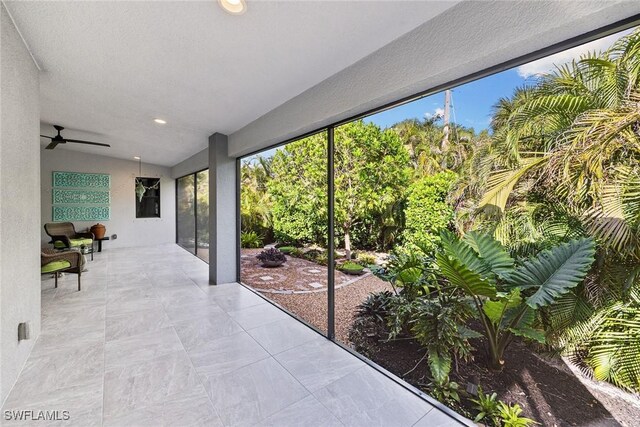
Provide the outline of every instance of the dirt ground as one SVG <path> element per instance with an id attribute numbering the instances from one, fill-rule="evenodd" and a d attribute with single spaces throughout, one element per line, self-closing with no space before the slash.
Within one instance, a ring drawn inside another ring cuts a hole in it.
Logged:
<path id="1" fill-rule="evenodd" d="M 595 383 L 574 372 L 559 358 L 548 359 L 535 353 L 522 342 L 514 342 L 505 353 L 505 366 L 502 371 L 498 372 L 486 368 L 484 350 L 481 342 L 475 342 L 474 362 L 459 363 L 457 371 L 452 372 L 451 379 L 459 383 L 462 390 L 466 389 L 468 383 L 481 385 L 485 392 L 496 392 L 499 399 L 511 403 L 517 403 L 522 407 L 524 416 L 534 419 L 544 426 L 622 426 L 635 427 L 640 425 L 640 401 L 634 396 L 609 385 L 594 387 Z M 424 361 L 412 372 L 406 375 L 420 360 L 424 355 L 424 351 L 415 341 L 406 339 L 392 342 L 370 342 L 371 347 L 368 356 L 374 361 L 414 385 L 426 391 L 428 366 Z M 616 398 L 606 388 L 614 388 L 616 393 L 624 394 L 626 399 Z M 471 410 L 472 406 L 466 405 L 464 409 Z"/>

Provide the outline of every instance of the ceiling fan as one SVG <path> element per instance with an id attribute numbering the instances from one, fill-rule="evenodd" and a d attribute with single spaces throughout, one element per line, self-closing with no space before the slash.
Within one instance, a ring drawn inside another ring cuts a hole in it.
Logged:
<path id="1" fill-rule="evenodd" d="M 58 125 L 54 125 L 54 127 L 58 132 L 56 136 L 52 137 L 44 135 L 39 135 L 42 137 L 48 138 L 52 141 L 44 148 L 49 149 L 53 149 L 59 144 L 64 144 L 68 142 L 72 143 L 76 143 L 94 145 L 99 146 L 110 147 L 110 145 L 108 144 L 93 142 L 81 140 L 63 138 L 60 133 L 64 128 L 64 127 Z"/>

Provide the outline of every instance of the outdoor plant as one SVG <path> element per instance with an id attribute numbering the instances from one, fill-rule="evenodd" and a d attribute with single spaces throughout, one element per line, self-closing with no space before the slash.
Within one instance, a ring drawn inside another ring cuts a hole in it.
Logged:
<path id="1" fill-rule="evenodd" d="M 241 232 L 241 247 L 246 248 L 258 248 L 263 247 L 263 241 L 261 237 L 257 233 L 253 231 L 247 232 Z"/>
<path id="2" fill-rule="evenodd" d="M 478 388 L 478 394 L 476 399 L 470 399 L 474 404 L 474 408 L 479 411 L 479 412 L 473 421 L 477 423 L 483 420 L 490 423 L 495 426 L 500 426 L 500 402 L 497 398 L 497 393 L 485 394 L 480 386 Z"/>
<path id="3" fill-rule="evenodd" d="M 441 402 L 445 403 L 460 402 L 459 390 L 459 386 L 455 381 L 450 381 L 448 376 L 439 380 L 434 379 L 429 385 L 432 394 L 434 398 Z"/>
<path id="4" fill-rule="evenodd" d="M 531 419 L 525 417 L 519 416 L 522 412 L 521 408 L 518 404 L 510 405 L 504 402 L 500 401 L 498 404 L 500 416 L 501 424 L 504 427 L 526 427 L 531 426 L 538 423 Z"/>
<path id="5" fill-rule="evenodd" d="M 286 261 L 286 256 L 276 248 L 270 248 L 263 251 L 255 257 L 262 262 L 263 266 L 269 267 L 273 267 L 281 265 Z"/>
<path id="6" fill-rule="evenodd" d="M 401 294 L 410 302 L 422 295 L 428 294 L 434 286 L 437 277 L 435 273 L 435 260 L 420 250 L 410 252 L 402 251 L 397 251 L 391 254 L 384 266 L 373 265 L 369 267 L 373 274 L 377 277 L 391 284 L 397 294 Z"/>
<path id="7" fill-rule="evenodd" d="M 375 255 L 371 254 L 363 253 L 359 253 L 356 258 L 357 263 L 367 266 L 369 265 L 373 265 L 376 263 L 376 259 Z"/>
<path id="8" fill-rule="evenodd" d="M 435 394 L 455 391 L 457 396 L 457 385 L 453 385 L 448 378 L 454 362 L 457 366 L 458 359 L 468 361 L 471 357 L 472 348 L 469 342 L 469 338 L 477 338 L 481 335 L 463 326 L 471 316 L 471 306 L 461 297 L 440 293 L 436 296 L 423 296 L 401 307 L 397 307 L 390 319 L 391 337 L 400 332 L 400 327 L 405 321 L 410 334 L 427 350 L 423 359 L 427 359 L 432 381 L 431 386 Z"/>
<path id="9" fill-rule="evenodd" d="M 286 254 L 290 254 L 296 250 L 297 249 L 293 246 L 283 246 L 278 248 L 282 253 Z"/>
<path id="10" fill-rule="evenodd" d="M 348 261 L 340 265 L 339 269 L 343 272 L 347 274 L 355 275 L 359 275 L 363 273 L 364 271 L 364 267 L 359 264 L 358 264 L 354 262 Z"/>
<path id="11" fill-rule="evenodd" d="M 577 364 L 586 374 L 591 375 L 598 380 L 608 381 L 620 387 L 633 392 L 640 392 L 640 286 L 634 285 L 625 294 L 621 300 L 615 299 L 594 311 L 587 319 L 571 325 L 561 334 L 557 343 L 565 354 Z M 572 295 L 563 302 L 566 303 L 551 307 L 551 315 L 556 316 L 561 316 L 573 306 L 575 310 L 575 296 Z"/>
<path id="12" fill-rule="evenodd" d="M 377 322 L 382 323 L 386 322 L 387 317 L 392 309 L 392 305 L 393 299 L 397 297 L 391 291 L 383 291 L 380 292 L 369 294 L 365 300 L 358 305 L 356 315 L 359 317 L 368 317 L 373 319 Z"/>
<path id="13" fill-rule="evenodd" d="M 503 357 L 505 350 L 515 336 L 521 336 L 545 343 L 544 332 L 534 328 L 537 310 L 553 303 L 580 283 L 586 276 L 594 259 L 595 247 L 594 240 L 586 238 L 571 241 L 541 252 L 536 256 L 518 263 L 511 258 L 502 245 L 490 236 L 471 232 L 467 233 L 463 239 L 459 239 L 450 232 L 444 232 L 441 236 L 443 248 L 435 257 L 442 276 L 452 286 L 462 291 L 471 298 L 487 342 L 487 349 L 491 368 L 501 369 L 504 363 Z"/>

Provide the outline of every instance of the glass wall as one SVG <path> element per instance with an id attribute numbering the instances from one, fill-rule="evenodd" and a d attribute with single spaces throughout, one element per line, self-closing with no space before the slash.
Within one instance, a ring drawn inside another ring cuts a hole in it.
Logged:
<path id="1" fill-rule="evenodd" d="M 177 220 L 177 243 L 185 249 L 202 259 L 203 261 L 208 262 L 209 240 L 209 227 L 208 223 L 209 213 L 209 202 L 208 169 L 197 173 L 185 176 L 176 180 Z"/>
<path id="2" fill-rule="evenodd" d="M 197 239 L 196 255 L 207 263 L 209 260 L 209 172 L 207 169 L 196 174 L 196 206 L 197 212 L 196 219 L 196 233 Z"/>
<path id="3" fill-rule="evenodd" d="M 640 314 L 640 225 L 640 141 L 638 122 L 640 30 L 628 30 L 571 50 L 409 102 L 242 160 L 241 183 L 242 242 L 241 280 L 347 347 L 354 349 L 403 379 L 471 418 L 480 416 L 475 400 L 479 389 L 515 406 L 504 406 L 544 425 L 601 424 L 606 418 L 632 424 L 623 408 L 604 407 L 597 390 L 580 372 L 615 385 L 631 401 L 640 389 L 640 358 L 635 340 Z M 286 261 L 277 269 L 256 258 L 265 248 L 275 246 Z M 572 365 L 548 375 L 549 365 L 539 362 L 557 354 L 553 366 Z M 503 425 L 506 418 L 496 412 L 488 425 Z M 570 404 L 557 393 L 573 397 Z"/>
<path id="4" fill-rule="evenodd" d="M 241 281 L 271 300 L 278 303 L 325 334 L 327 330 L 328 255 L 327 248 L 327 133 L 323 132 L 241 160 Z"/>
<path id="5" fill-rule="evenodd" d="M 177 243 L 185 249 L 194 254 L 195 254 L 196 229 L 195 224 L 195 175 L 191 174 L 176 180 L 177 202 Z"/>

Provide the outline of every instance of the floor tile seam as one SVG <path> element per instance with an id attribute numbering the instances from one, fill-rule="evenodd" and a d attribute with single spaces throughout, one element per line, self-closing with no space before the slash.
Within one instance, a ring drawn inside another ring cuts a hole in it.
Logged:
<path id="1" fill-rule="evenodd" d="M 173 328 L 179 340 L 182 347 L 182 350 L 186 355 L 192 368 L 194 371 L 197 379 L 214 411 L 219 420 L 224 424 L 224 422 L 213 402 L 209 393 L 202 379 L 202 377 L 196 368 L 190 355 L 176 331 L 174 326 Z"/>
<path id="2" fill-rule="evenodd" d="M 15 387 L 22 375 L 26 366 L 31 359 L 31 355 L 37 343 L 40 338 L 40 333 L 35 340 L 31 348 L 20 369 L 6 395 L 4 399 L 0 404 L 0 408 L 4 410 L 4 407 L 15 388 Z"/>
<path id="3" fill-rule="evenodd" d="M 256 329 L 260 327 L 267 326 L 277 322 L 278 321 L 283 319 L 276 319 L 274 320 L 269 321 L 266 323 L 260 324 L 260 325 L 249 328 L 248 329 L 243 327 L 244 326 L 240 325 L 244 331 L 248 333 L 251 330 Z M 231 315 L 230 317 L 235 321 Z M 239 324 L 240 323 L 236 321 L 236 323 L 237 323 Z"/>
<path id="4" fill-rule="evenodd" d="M 211 375 L 211 377 L 218 377 L 236 372 L 240 370 L 256 363 L 261 362 L 270 358 L 274 357 L 251 336 L 247 332 L 243 330 L 244 331 L 239 331 L 231 335 L 224 337 L 220 337 L 220 339 L 230 337 L 234 335 L 238 335 L 243 333 L 248 335 L 253 341 L 265 351 L 266 357 L 261 358 L 261 359 L 250 362 L 223 373 L 216 375 Z M 199 375 L 205 375 L 200 373 L 199 368 L 195 368 Z M 191 356 L 187 350 L 187 353 L 192 361 Z M 209 376 L 206 377 L 209 378 Z"/>
<path id="5" fill-rule="evenodd" d="M 279 355 L 285 352 L 293 350 L 311 342 L 312 340 L 316 338 L 317 337 L 314 337 L 302 343 L 297 344 L 294 346 L 278 352 L 274 353 L 269 352 L 262 344 L 261 345 L 253 335 L 251 335 L 249 331 L 254 330 L 260 328 L 258 327 L 249 330 L 245 330 L 245 332 L 251 336 L 262 347 L 273 357 L 275 358 L 275 356 Z M 278 322 L 274 322 L 272 323 L 277 323 Z M 284 321 L 286 320 L 282 320 L 280 321 Z M 271 324 L 271 323 L 267 324 L 267 325 Z"/>
<path id="6" fill-rule="evenodd" d="M 175 330 L 172 326 L 168 326 L 161 329 L 172 329 L 176 335 L 180 344 L 183 349 L 177 349 L 170 352 L 164 353 L 153 357 L 135 361 L 124 364 L 117 364 L 107 369 L 106 360 L 105 361 L 105 374 L 114 370 L 126 368 L 132 365 L 142 363 L 149 363 L 166 356 L 184 350 L 184 347 L 179 339 Z M 114 340 L 107 343 L 112 343 L 119 340 Z M 123 340 L 131 337 L 126 337 L 121 339 Z M 106 344 L 105 346 L 105 358 L 106 356 Z M 152 332 L 157 332 L 156 330 Z"/>
<path id="7" fill-rule="evenodd" d="M 433 405 L 427 412 L 414 423 L 413 422 L 412 427 L 417 425 L 419 423 L 433 411 L 437 409 Z"/>

